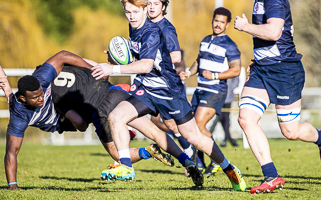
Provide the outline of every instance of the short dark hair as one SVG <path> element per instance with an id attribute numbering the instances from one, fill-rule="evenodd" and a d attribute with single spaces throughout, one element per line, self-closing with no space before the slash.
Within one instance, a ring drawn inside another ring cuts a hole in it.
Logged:
<path id="1" fill-rule="evenodd" d="M 231 12 L 227 9 L 223 7 L 218 7 L 220 8 L 216 8 L 214 12 L 212 22 L 217 14 L 219 15 L 222 15 L 227 16 L 227 22 L 229 23 L 231 20 Z"/>
<path id="2" fill-rule="evenodd" d="M 40 83 L 36 77 L 28 75 L 21 77 L 18 81 L 18 90 L 20 94 L 24 96 L 26 95 L 26 91 L 35 91 L 39 89 L 40 87 Z"/>
<path id="3" fill-rule="evenodd" d="M 166 10 L 168 6 L 169 2 L 169 0 L 160 0 L 162 4 L 162 6 L 165 6 L 165 8 L 163 12 L 163 16 L 165 16 L 167 14 Z"/>

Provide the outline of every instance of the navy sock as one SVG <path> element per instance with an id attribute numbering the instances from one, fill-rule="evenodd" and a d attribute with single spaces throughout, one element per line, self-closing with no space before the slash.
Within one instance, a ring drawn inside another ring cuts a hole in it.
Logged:
<path id="1" fill-rule="evenodd" d="M 131 159 L 129 158 L 120 158 L 121 165 L 122 164 L 123 164 L 129 167 L 132 167 Z"/>
<path id="2" fill-rule="evenodd" d="M 278 175 L 277 171 L 273 162 L 266 164 L 262 166 L 261 166 L 263 174 L 266 177 L 274 177 L 278 176 Z"/>
<path id="3" fill-rule="evenodd" d="M 314 143 L 317 144 L 320 148 L 321 144 L 321 130 L 316 130 L 318 131 L 318 136 L 319 134 L 318 140 Z"/>
<path id="4" fill-rule="evenodd" d="M 178 159 L 181 164 L 185 167 L 185 160 L 187 159 L 192 160 L 186 155 L 188 154 L 182 153 L 178 156 L 177 160 Z"/>
<path id="5" fill-rule="evenodd" d="M 139 149 L 139 155 L 141 159 L 149 159 L 151 156 L 149 152 L 144 148 L 146 147 L 143 147 Z"/>
<path id="6" fill-rule="evenodd" d="M 205 168 L 204 164 L 203 163 L 199 157 L 197 157 L 196 160 L 196 166 L 199 168 Z"/>
<path id="7" fill-rule="evenodd" d="M 189 148 L 190 144 L 184 137 L 180 136 L 179 135 L 178 140 L 183 149 L 185 149 Z"/>
<path id="8" fill-rule="evenodd" d="M 204 152 L 203 152 L 199 150 L 198 151 L 198 157 L 204 166 L 206 166 L 205 163 L 204 156 Z"/>

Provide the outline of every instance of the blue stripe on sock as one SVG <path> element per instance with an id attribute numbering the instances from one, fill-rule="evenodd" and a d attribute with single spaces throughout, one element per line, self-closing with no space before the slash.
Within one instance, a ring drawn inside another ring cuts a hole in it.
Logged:
<path id="1" fill-rule="evenodd" d="M 187 159 L 191 160 L 185 153 L 181 153 L 178 157 L 177 159 L 178 159 L 181 164 L 185 167 L 185 160 Z"/>
<path id="2" fill-rule="evenodd" d="M 149 159 L 151 156 L 149 152 L 144 148 L 146 147 L 143 147 L 139 149 L 139 155 L 141 159 Z"/>
<path id="3" fill-rule="evenodd" d="M 131 159 L 129 158 L 120 158 L 121 165 L 122 164 L 123 164 L 129 167 L 132 167 Z"/>

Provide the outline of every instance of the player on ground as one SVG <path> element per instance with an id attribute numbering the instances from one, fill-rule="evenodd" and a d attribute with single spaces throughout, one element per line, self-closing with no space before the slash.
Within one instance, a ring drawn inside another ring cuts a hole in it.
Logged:
<path id="1" fill-rule="evenodd" d="M 234 190 L 245 191 L 246 185 L 239 170 L 229 163 L 213 140 L 200 132 L 193 117 L 192 110 L 186 98 L 184 87 L 179 77 L 173 68 L 169 53 L 158 26 L 152 22 L 147 17 L 146 0 L 122 0 L 126 16 L 130 24 L 130 46 L 136 61 L 128 65 L 116 66 L 112 66 L 106 63 L 99 64 L 93 68 L 93 76 L 98 79 L 104 76 L 116 73 L 122 73 L 137 74 L 135 81 L 131 89 L 131 97 L 120 103 L 111 113 L 109 117 L 113 138 L 117 147 L 123 168 L 118 173 L 129 174 L 134 172 L 130 159 L 129 148 L 129 138 L 124 134 L 127 123 L 136 118 L 149 114 L 156 115 L 159 111 L 165 119 L 174 119 L 178 127 L 180 133 L 192 144 L 207 154 L 221 166 L 227 174 L 232 184 Z M 203 181 L 203 176 L 196 166 L 187 155 L 182 153 L 182 154 L 175 156 L 179 161 L 189 172 L 193 180 L 196 185 L 202 185 Z M 110 176 L 118 176 L 111 171 L 110 171 Z"/>
<path id="2" fill-rule="evenodd" d="M 147 8 L 149 16 L 152 22 L 156 23 L 160 28 L 163 36 L 166 43 L 166 46 L 170 54 L 171 59 L 177 73 L 180 71 L 185 71 L 185 67 L 184 69 L 177 68 L 176 66 L 182 66 L 178 65 L 182 60 L 182 56 L 179 44 L 175 27 L 164 17 L 167 13 L 166 11 L 170 0 L 148 0 Z M 168 128 L 170 132 L 174 134 L 174 135 L 178 140 L 185 152 L 191 158 L 194 152 L 191 145 L 187 141 L 184 137 L 182 137 L 178 130 L 177 126 L 174 120 L 172 119 L 167 120 L 163 119 L 163 121 Z M 161 124 L 158 123 L 160 119 L 160 114 L 156 117 L 152 116 L 151 119 L 157 125 L 159 125 L 159 128 L 164 129 Z"/>
<path id="3" fill-rule="evenodd" d="M 261 166 L 264 177 L 264 182 L 260 185 L 251 189 L 251 193 L 271 192 L 276 188 L 282 188 L 285 182 L 279 175 L 271 158 L 269 144 L 266 136 L 258 123 L 269 104 L 272 103 L 276 104 L 276 108 L 279 125 L 282 132 L 285 137 L 291 140 L 298 140 L 315 143 L 321 149 L 321 132 L 308 123 L 300 123 L 301 95 L 305 80 L 305 75 L 301 60 L 302 55 L 297 53 L 293 41 L 293 26 L 290 8 L 289 0 L 255 0 L 253 10 L 252 25 L 243 13 L 242 17 L 237 16 L 234 22 L 234 26 L 236 29 L 253 35 L 255 60 L 253 64 L 249 66 L 248 70 L 250 74 L 243 90 L 239 104 L 240 108 L 239 119 L 239 123 L 247 137 L 252 151 Z"/>
<path id="4" fill-rule="evenodd" d="M 215 114 L 220 115 L 227 95 L 227 79 L 239 76 L 241 67 L 240 52 L 236 44 L 225 34 L 231 20 L 231 12 L 225 8 L 221 7 L 214 10 L 212 22 L 213 34 L 206 36 L 202 41 L 200 45 L 200 50 L 197 58 L 188 72 L 181 72 L 180 75 L 182 80 L 184 80 L 192 75 L 199 73 L 198 80 L 198 86 L 195 91 L 192 100 L 192 106 L 195 113 L 195 120 L 201 132 L 209 137 L 213 136 L 206 128 L 206 124 L 213 118 Z M 206 170 L 206 174 L 210 175 L 214 169 L 215 163 L 212 159 Z"/>
<path id="5" fill-rule="evenodd" d="M 110 112 L 112 108 L 116 106 L 119 101 L 124 100 L 120 97 L 128 98 L 128 93 L 116 89 L 108 90 L 112 86 L 109 82 L 102 79 L 97 81 L 92 78 L 90 68 L 93 67 L 79 57 L 69 52 L 61 51 L 36 69 L 32 76 L 25 76 L 18 80 L 18 92 L 14 95 L 7 78 L 0 66 L 0 88 L 3 89 L 10 105 L 10 121 L 8 125 L 6 145 L 5 164 L 6 176 L 10 190 L 19 189 L 16 178 L 17 166 L 17 156 L 22 144 L 25 129 L 29 126 L 34 126 L 48 132 L 52 132 L 75 131 L 76 128 L 81 131 L 85 130 L 90 122 L 93 121 L 97 129 L 96 131 L 104 146 L 114 159 L 118 159 L 118 154 L 112 140 L 109 131 L 101 128 L 105 124 L 100 124 L 100 120 L 95 113 L 99 114 L 92 104 L 86 100 L 95 98 L 96 101 L 106 96 L 107 101 L 101 101 L 111 105 L 102 104 L 105 106 L 97 108 L 107 108 L 103 112 L 104 114 Z M 96 92 L 94 87 L 89 90 L 81 90 L 86 93 L 86 98 L 79 94 L 80 89 L 71 86 L 78 83 L 79 76 L 82 81 L 87 80 L 88 85 L 100 86 L 97 88 L 104 88 L 100 94 Z M 153 145 L 147 148 L 152 154 L 156 154 L 157 158 L 168 163 L 171 159 L 155 149 Z M 64 93 L 58 89 L 54 89 L 55 84 L 51 85 L 50 83 L 61 71 L 61 76 L 57 79 L 56 85 L 60 87 L 68 85 L 71 88 L 69 93 Z M 141 159 L 139 149 L 130 149 L 134 163 Z M 54 96 L 59 97 L 57 104 L 58 110 L 63 111 L 64 115 L 63 118 L 56 110 L 52 98 L 52 92 Z M 63 68 L 64 64 L 70 64 L 80 66 L 74 67 L 74 71 L 70 65 Z M 153 124 L 146 118 L 146 122 L 142 121 L 142 123 Z M 115 96 L 112 101 L 110 95 Z M 59 102 L 61 99 L 64 103 Z M 122 96 L 118 94 L 126 94 Z"/>

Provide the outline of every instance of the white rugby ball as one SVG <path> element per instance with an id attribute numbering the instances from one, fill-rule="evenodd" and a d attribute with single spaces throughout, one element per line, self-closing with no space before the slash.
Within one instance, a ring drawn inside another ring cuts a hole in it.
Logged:
<path id="1" fill-rule="evenodd" d="M 110 42 L 108 47 L 110 55 L 113 61 L 120 65 L 126 65 L 132 62 L 133 60 L 133 58 L 126 39 L 120 36 L 115 36 L 117 37 L 112 38 Z"/>

